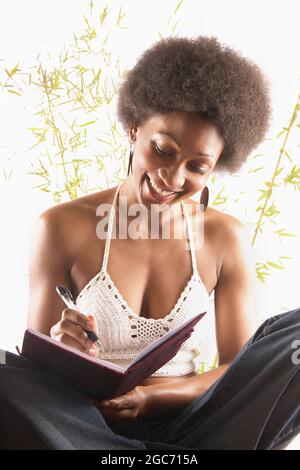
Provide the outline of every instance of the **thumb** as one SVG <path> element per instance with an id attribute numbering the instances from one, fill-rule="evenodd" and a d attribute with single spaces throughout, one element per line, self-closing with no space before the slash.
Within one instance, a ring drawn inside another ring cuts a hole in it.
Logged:
<path id="1" fill-rule="evenodd" d="M 88 327 L 89 329 L 95 332 L 97 332 L 97 328 L 96 319 L 94 315 L 90 314 L 91 315 L 87 315 L 87 319 Z"/>

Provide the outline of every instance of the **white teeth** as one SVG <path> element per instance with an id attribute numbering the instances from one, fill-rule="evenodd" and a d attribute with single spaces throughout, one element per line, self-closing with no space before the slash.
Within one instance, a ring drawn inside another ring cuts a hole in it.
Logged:
<path id="1" fill-rule="evenodd" d="M 158 194 L 165 197 L 170 195 L 173 194 L 174 194 L 174 192 L 164 191 L 161 190 L 157 187 L 156 186 L 151 179 L 149 175 L 149 180 L 152 187 Z"/>

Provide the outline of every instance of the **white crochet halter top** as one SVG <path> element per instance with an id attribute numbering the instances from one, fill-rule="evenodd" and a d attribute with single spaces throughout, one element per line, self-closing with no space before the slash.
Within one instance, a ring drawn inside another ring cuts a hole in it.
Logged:
<path id="1" fill-rule="evenodd" d="M 169 314 L 160 319 L 146 318 L 135 313 L 128 305 L 116 287 L 107 270 L 107 265 L 115 212 L 114 207 L 119 190 L 122 183 L 120 183 L 117 188 L 109 216 L 102 268 L 85 286 L 77 296 L 76 303 L 80 311 L 84 314 L 94 314 L 97 322 L 97 333 L 103 349 L 99 352 L 99 358 L 112 362 L 122 367 L 126 367 L 144 348 L 170 330 L 180 325 L 190 317 L 201 311 L 209 311 L 211 307 L 209 295 L 197 271 L 195 252 L 191 223 L 185 205 L 181 202 L 186 224 L 193 271 L 192 275 Z M 160 376 L 181 376 L 196 371 L 195 361 L 204 332 L 206 328 L 205 321 L 208 314 L 195 326 L 193 333 L 182 345 L 175 357 L 154 373 L 151 377 Z"/>

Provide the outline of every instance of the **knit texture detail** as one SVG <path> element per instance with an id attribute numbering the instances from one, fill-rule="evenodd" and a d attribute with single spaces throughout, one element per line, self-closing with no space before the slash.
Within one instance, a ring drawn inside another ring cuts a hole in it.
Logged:
<path id="1" fill-rule="evenodd" d="M 107 272 L 101 270 L 85 287 L 77 297 L 76 304 L 82 313 L 95 315 L 97 326 L 97 334 L 100 340 L 102 347 L 99 353 L 99 358 L 112 362 L 125 368 L 143 349 L 157 339 L 186 321 L 200 311 L 210 311 L 210 302 L 208 294 L 201 280 L 197 275 L 193 275 L 186 285 L 170 313 L 162 319 L 155 319 L 147 318 L 137 315 L 128 305 L 121 295 Z M 176 355 L 166 364 L 151 376 L 176 376 L 185 375 L 195 371 L 195 356 L 198 351 L 206 329 L 205 316 L 196 326 L 191 336 L 184 342 Z"/>

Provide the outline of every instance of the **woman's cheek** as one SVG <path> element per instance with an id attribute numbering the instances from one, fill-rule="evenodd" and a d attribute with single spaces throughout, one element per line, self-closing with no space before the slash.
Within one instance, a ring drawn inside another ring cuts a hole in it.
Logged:
<path id="1" fill-rule="evenodd" d="M 158 163 L 158 160 L 153 153 L 154 152 L 146 151 L 140 156 L 139 160 L 140 168 L 146 171 L 148 171 L 152 170 L 156 168 Z"/>

